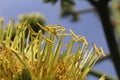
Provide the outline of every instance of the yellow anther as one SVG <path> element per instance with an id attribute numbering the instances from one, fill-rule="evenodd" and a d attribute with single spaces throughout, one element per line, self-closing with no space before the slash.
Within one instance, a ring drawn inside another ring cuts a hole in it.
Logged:
<path id="1" fill-rule="evenodd" d="M 76 39 L 75 37 L 74 40 L 76 42 L 84 42 L 86 47 L 87 45 L 88 47 L 88 43 L 85 37 L 79 37 Z"/>
<path id="2" fill-rule="evenodd" d="M 84 42 L 87 47 L 88 45 L 88 43 L 85 37 L 84 38 Z"/>
<path id="3" fill-rule="evenodd" d="M 65 28 L 61 28 L 62 32 L 65 32 L 67 30 Z"/>
<path id="4" fill-rule="evenodd" d="M 70 28 L 69 32 L 70 31 L 73 36 L 73 37 L 78 38 L 78 37 Z"/>
<path id="5" fill-rule="evenodd" d="M 45 28 L 52 33 L 54 32 L 51 28 L 47 27 Z"/>
<path id="6" fill-rule="evenodd" d="M 49 25 L 44 27 L 48 27 L 52 29 L 53 28 L 61 28 L 61 26 L 57 24 L 55 25 Z"/>
<path id="7" fill-rule="evenodd" d="M 99 50 L 103 56 L 106 56 L 102 47 L 99 49 Z"/>
<path id="8" fill-rule="evenodd" d="M 81 37 L 77 39 L 79 40 L 77 41 L 81 41 L 82 42 L 83 41 L 87 47 L 88 45 L 88 43 L 85 37 Z"/>
<path id="9" fill-rule="evenodd" d="M 62 30 L 63 29 L 60 29 L 56 30 L 56 32 L 61 32 Z"/>
<path id="10" fill-rule="evenodd" d="M 100 56 L 101 54 L 99 50 L 95 44 L 93 42 L 93 47 L 96 53 Z"/>
<path id="11" fill-rule="evenodd" d="M 55 28 L 52 28 L 52 29 L 48 27 L 46 27 L 47 29 L 57 37 L 58 37 L 57 33 Z"/>

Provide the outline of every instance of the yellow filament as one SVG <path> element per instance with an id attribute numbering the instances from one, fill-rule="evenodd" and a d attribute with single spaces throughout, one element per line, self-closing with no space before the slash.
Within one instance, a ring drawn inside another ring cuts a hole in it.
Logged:
<path id="1" fill-rule="evenodd" d="M 45 31 L 48 32 L 48 30 L 38 23 L 37 24 L 38 26 Z"/>
<path id="2" fill-rule="evenodd" d="M 12 48 L 8 48 L 6 49 L 10 50 L 15 53 L 19 54 L 20 52 Z"/>
<path id="3" fill-rule="evenodd" d="M 71 36 L 73 34 L 56 34 L 59 36 Z"/>
<path id="4" fill-rule="evenodd" d="M 100 56 L 101 54 L 99 50 L 93 42 L 93 47 L 97 54 Z"/>
<path id="5" fill-rule="evenodd" d="M 30 26 L 29 24 L 27 27 L 31 32 L 31 33 L 35 34 L 35 32 Z"/>
<path id="6" fill-rule="evenodd" d="M 47 38 L 41 34 L 41 37 L 48 41 L 48 42 L 55 43 L 53 41 Z"/>

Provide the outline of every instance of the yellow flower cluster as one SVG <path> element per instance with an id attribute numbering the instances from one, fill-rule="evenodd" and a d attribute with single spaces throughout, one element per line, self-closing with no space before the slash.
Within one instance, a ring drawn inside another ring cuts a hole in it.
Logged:
<path id="1" fill-rule="evenodd" d="M 70 33 L 69 34 L 65 33 L 66 31 L 67 30 L 63 27 L 59 25 L 51 25 L 43 27 L 38 22 L 38 26 L 45 31 L 45 34 L 42 34 L 42 30 L 40 30 L 37 34 L 31 27 L 31 26 L 26 24 L 26 22 L 16 27 L 16 32 L 13 40 L 11 40 L 14 23 L 13 25 L 12 20 L 10 20 L 10 22 L 6 30 L 3 30 L 1 27 L 3 26 L 0 26 L 1 29 L 0 32 L 2 35 L 3 36 L 0 36 L 0 62 L 0 79 L 5 80 L 53 80 L 85 80 L 89 72 L 100 57 L 102 54 L 104 57 L 104 53 L 102 48 L 97 48 L 95 44 L 93 44 L 93 46 L 89 51 L 88 47 L 88 43 L 85 37 L 81 37 L 77 35 L 70 29 L 69 31 Z M 64 38 L 69 36 L 71 36 L 71 39 L 67 44 L 65 51 L 62 51 L 61 49 L 63 44 Z M 28 31 L 28 35 L 26 37 L 25 34 L 26 30 L 30 30 Z M 77 44 L 75 49 L 74 51 L 76 52 L 73 52 L 73 49 L 75 44 Z"/>

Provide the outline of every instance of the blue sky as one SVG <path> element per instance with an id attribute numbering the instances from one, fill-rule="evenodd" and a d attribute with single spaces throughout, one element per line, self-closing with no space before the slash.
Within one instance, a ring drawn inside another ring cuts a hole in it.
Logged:
<path id="1" fill-rule="evenodd" d="M 10 17 L 13 17 L 17 22 L 18 20 L 18 15 L 25 13 L 38 12 L 42 13 L 45 17 L 47 21 L 46 24 L 46 25 L 50 25 L 59 24 L 64 27 L 68 29 L 67 30 L 71 29 L 77 34 L 85 36 L 88 42 L 90 43 L 94 42 L 98 47 L 103 47 L 105 53 L 109 53 L 109 52 L 105 38 L 101 23 L 99 19 L 99 18 L 95 12 L 91 12 L 86 14 L 81 14 L 80 16 L 80 20 L 77 22 L 72 22 L 71 23 L 70 18 L 64 19 L 59 17 L 60 7 L 59 1 L 56 5 L 42 3 L 42 0 L 10 0 L 1 0 L 0 5 L 0 16 L 3 16 L 5 19 L 5 23 L 7 23 Z M 98 70 L 108 74 L 112 76 L 116 76 L 112 62 L 109 60 L 107 60 L 96 66 L 94 68 Z M 82 1 L 74 0 L 77 1 L 76 9 L 81 10 L 90 8 L 94 8 L 85 0 L 80 0 Z M 92 78 L 90 75 L 88 80 L 93 80 L 93 76 Z M 95 77 L 94 80 L 97 80 Z"/>

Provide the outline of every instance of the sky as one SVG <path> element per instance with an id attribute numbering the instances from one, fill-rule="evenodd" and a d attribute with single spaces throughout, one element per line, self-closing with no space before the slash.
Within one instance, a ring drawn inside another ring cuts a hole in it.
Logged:
<path id="1" fill-rule="evenodd" d="M 87 40 L 90 44 L 91 47 L 91 43 L 95 43 L 97 46 L 98 47 L 103 47 L 105 53 L 109 53 L 109 49 L 108 49 L 106 41 L 102 27 L 101 23 L 99 19 L 99 17 L 96 12 L 92 12 L 84 14 L 80 14 L 80 20 L 77 22 L 72 22 L 71 23 L 70 18 L 60 18 L 59 13 L 60 15 L 60 4 L 58 1 L 57 4 L 53 5 L 49 3 L 43 3 L 42 0 L 10 0 L 1 0 L 0 3 L 0 16 L 3 16 L 5 19 L 5 23 L 7 23 L 8 22 L 10 17 L 14 18 L 17 23 L 18 19 L 18 16 L 21 14 L 26 13 L 39 12 L 44 15 L 44 16 L 46 19 L 47 20 L 46 25 L 51 25 L 58 24 L 65 27 L 67 30 L 72 29 L 75 33 L 86 37 Z M 112 64 L 111 60 L 105 60 L 105 61 L 95 66 L 94 69 L 101 71 L 110 75 L 116 77 L 116 75 L 113 64 Z M 76 5 L 76 9 L 81 10 L 93 8 L 86 0 L 80 0 L 82 1 L 74 0 L 77 2 Z M 89 76 L 88 75 L 88 80 L 97 80 L 99 79 Z"/>

